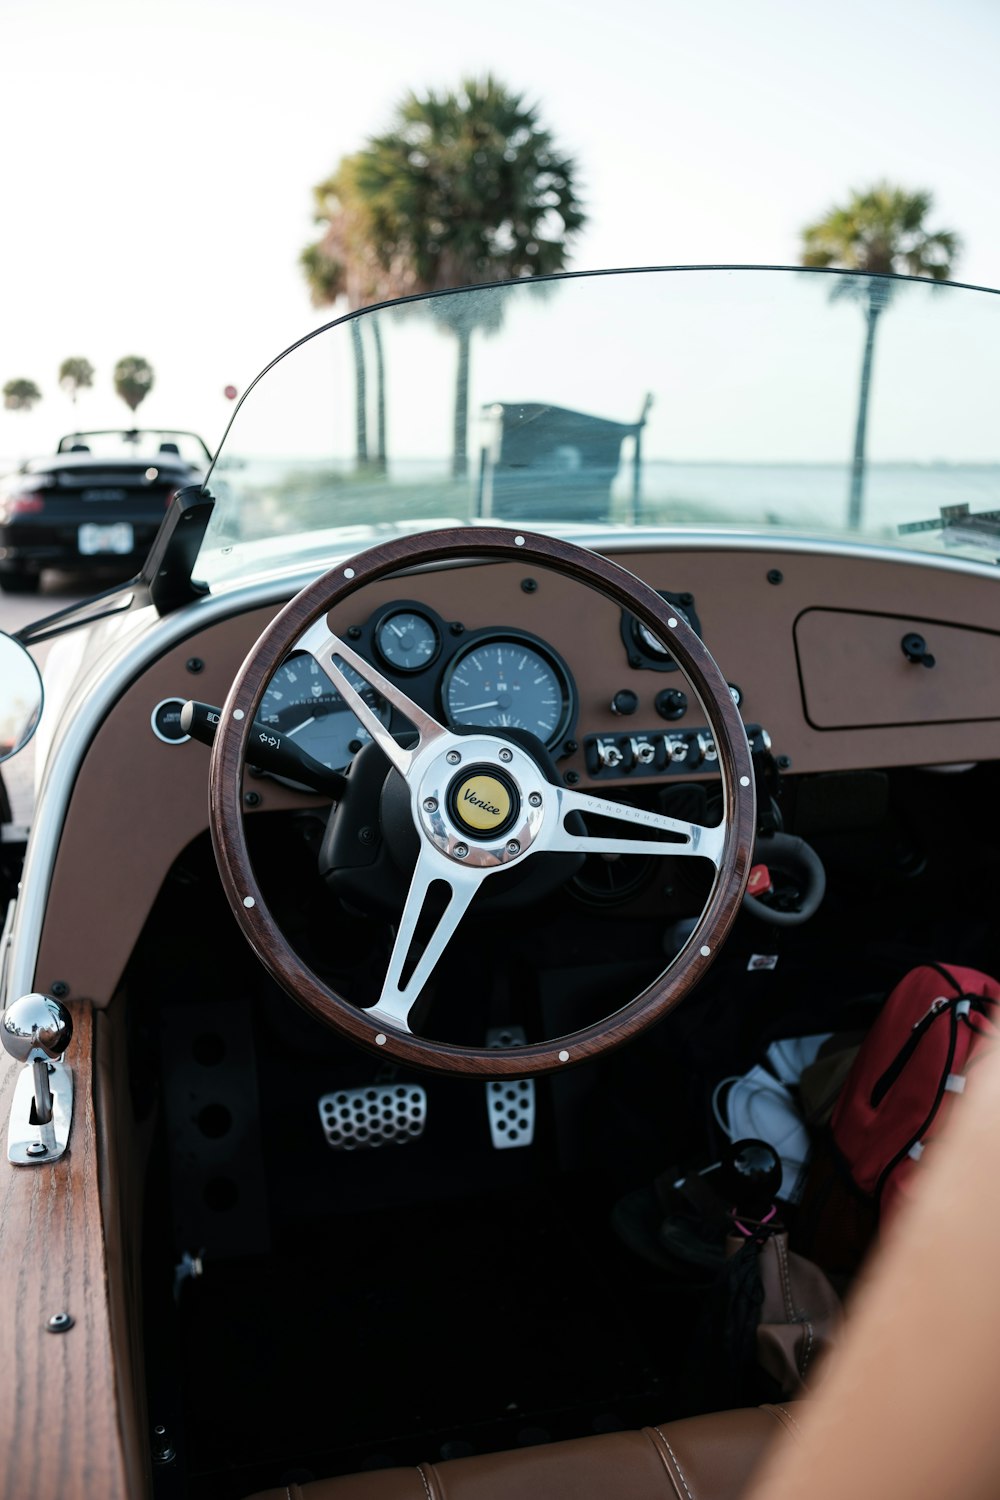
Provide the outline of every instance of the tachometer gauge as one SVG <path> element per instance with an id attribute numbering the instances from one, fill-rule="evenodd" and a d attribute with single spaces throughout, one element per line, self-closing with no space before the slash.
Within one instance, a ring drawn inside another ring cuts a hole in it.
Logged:
<path id="1" fill-rule="evenodd" d="M 514 727 L 529 731 L 551 748 L 566 734 L 573 711 L 573 692 L 568 671 L 554 653 L 529 637 L 508 633 L 501 636 L 490 636 L 471 643 L 450 663 L 442 688 L 445 713 L 450 724 L 494 728 Z"/>
<path id="2" fill-rule="evenodd" d="M 374 638 L 377 649 L 387 663 L 398 671 L 411 672 L 422 670 L 437 657 L 441 643 L 437 628 L 428 617 L 418 611 L 406 609 L 393 612 L 384 616 L 376 627 Z"/>
<path id="3" fill-rule="evenodd" d="M 308 653 L 295 653 L 277 669 L 263 697 L 258 715 L 259 721 L 273 726 L 330 769 L 340 770 L 347 766 L 357 752 L 371 737 L 314 659 Z M 382 723 L 388 723 L 390 710 L 385 702 L 351 667 L 344 664 L 341 669 Z"/>

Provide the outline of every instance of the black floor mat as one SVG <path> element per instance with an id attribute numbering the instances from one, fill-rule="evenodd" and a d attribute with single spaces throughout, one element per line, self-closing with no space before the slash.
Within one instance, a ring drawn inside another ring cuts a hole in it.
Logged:
<path id="1" fill-rule="evenodd" d="M 351 1218 L 306 1245 L 288 1247 L 263 1265 L 236 1261 L 217 1265 L 184 1294 L 182 1334 L 190 1495 L 223 1500 L 304 1471 L 323 1474 L 479 1452 L 667 1419 L 678 1398 L 668 1373 L 680 1366 L 690 1330 L 691 1296 L 631 1256 L 610 1233 L 605 1206 L 595 1211 L 561 1187 L 558 1198 L 543 1191 Z"/>

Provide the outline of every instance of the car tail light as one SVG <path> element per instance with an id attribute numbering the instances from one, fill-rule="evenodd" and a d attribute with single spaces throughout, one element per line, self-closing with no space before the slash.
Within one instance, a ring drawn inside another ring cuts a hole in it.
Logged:
<path id="1" fill-rule="evenodd" d="M 12 496 L 5 501 L 3 507 L 8 516 L 14 516 L 38 513 L 44 509 L 45 501 L 41 494 L 31 493 Z"/>

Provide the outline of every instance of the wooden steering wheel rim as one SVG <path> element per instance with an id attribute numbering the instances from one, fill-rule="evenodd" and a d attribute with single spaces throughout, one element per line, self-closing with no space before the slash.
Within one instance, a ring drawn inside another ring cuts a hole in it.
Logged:
<path id="1" fill-rule="evenodd" d="M 727 684 L 706 647 L 688 625 L 654 590 L 611 560 L 555 538 L 508 528 L 448 529 L 387 541 L 335 566 L 292 599 L 257 640 L 240 669 L 224 705 L 213 748 L 210 772 L 210 829 L 224 890 L 241 929 L 269 973 L 307 1011 L 378 1055 L 433 1072 L 468 1076 L 523 1077 L 561 1070 L 626 1042 L 659 1020 L 689 992 L 712 963 L 739 910 L 750 869 L 756 823 L 754 776 L 746 733 Z M 555 569 L 594 588 L 671 644 L 671 652 L 702 702 L 716 744 L 724 796 L 724 843 L 713 891 L 685 948 L 646 989 L 614 1013 L 576 1032 L 508 1050 L 469 1047 L 440 1042 L 376 1023 L 322 982 L 296 955 L 268 909 L 250 861 L 242 811 L 242 777 L 249 734 L 270 677 L 307 627 L 366 585 L 403 569 L 460 559 L 521 561 Z"/>

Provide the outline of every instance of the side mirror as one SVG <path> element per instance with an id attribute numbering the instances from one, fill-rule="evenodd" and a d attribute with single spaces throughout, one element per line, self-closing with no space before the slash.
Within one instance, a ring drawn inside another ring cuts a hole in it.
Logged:
<path id="1" fill-rule="evenodd" d="M 24 646 L 13 637 L 0 633 L 0 762 L 12 757 L 29 742 L 39 722 L 43 701 L 43 685 L 37 665 Z"/>

